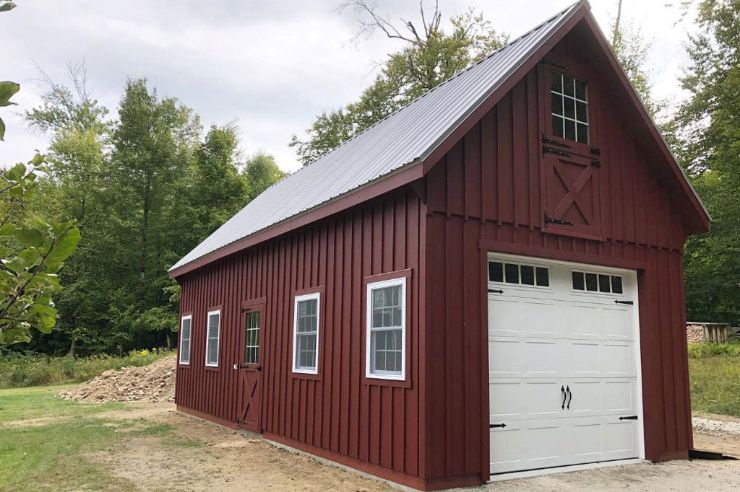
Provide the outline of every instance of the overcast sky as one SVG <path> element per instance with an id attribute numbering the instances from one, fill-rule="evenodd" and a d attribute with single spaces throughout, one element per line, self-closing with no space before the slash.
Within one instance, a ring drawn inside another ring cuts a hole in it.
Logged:
<path id="1" fill-rule="evenodd" d="M 35 148 L 44 151 L 48 137 L 28 128 L 21 113 L 39 104 L 43 85 L 39 80 L 39 66 L 56 81 L 65 81 L 65 64 L 84 61 L 88 72 L 88 88 L 114 115 L 127 77 L 146 77 L 161 95 L 176 97 L 200 115 L 204 126 L 236 122 L 241 129 L 241 147 L 247 155 L 259 150 L 273 154 L 283 169 L 292 171 L 299 167 L 293 148 L 288 147 L 291 136 L 302 132 L 319 112 L 333 110 L 355 99 L 373 80 L 379 62 L 403 45 L 376 35 L 351 42 L 357 30 L 357 17 L 353 11 L 336 12 L 340 0 L 287 1 L 203 0 L 15 0 L 19 7 L 9 13 L 0 14 L 0 78 L 20 82 L 23 90 L 14 98 L 18 106 L 0 109 L 8 128 L 5 142 L 0 142 L 0 165 L 29 160 Z M 675 25 L 679 11 L 665 7 L 667 0 L 624 0 L 623 18 L 642 27 L 644 35 L 653 42 L 650 58 L 657 97 L 681 98 L 677 80 L 686 61 L 683 45 L 690 23 Z M 445 18 L 463 12 L 469 5 L 482 12 L 498 30 L 516 37 L 570 4 L 573 0 L 439 0 Z M 393 17 L 416 19 L 418 1 L 376 0 L 379 10 Z M 592 11 L 605 32 L 616 14 L 617 0 L 591 0 Z"/>

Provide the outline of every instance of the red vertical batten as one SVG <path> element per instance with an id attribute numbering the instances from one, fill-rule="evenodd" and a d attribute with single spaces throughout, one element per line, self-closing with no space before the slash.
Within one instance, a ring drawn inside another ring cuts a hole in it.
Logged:
<path id="1" fill-rule="evenodd" d="M 243 322 L 240 306 L 248 300 L 264 298 L 261 431 L 269 438 L 388 479 L 424 489 L 469 485 L 489 480 L 487 299 L 486 295 L 486 254 L 491 251 L 635 269 L 638 273 L 643 401 L 646 458 L 654 460 L 685 458 L 692 444 L 686 343 L 683 337 L 684 316 L 683 247 L 688 228 L 684 205 L 650 141 L 627 122 L 633 117 L 620 86 L 605 76 L 603 56 L 587 48 L 589 31 L 580 23 L 545 58 L 544 64 L 529 71 L 488 111 L 466 121 L 465 134 L 450 143 L 421 180 L 178 276 L 182 288 L 181 313 L 192 314 L 191 364 L 178 367 L 176 386 L 177 407 L 227 425 L 235 425 L 239 404 L 234 365 L 243 354 L 238 341 Z M 550 66 L 577 72 L 589 82 L 593 144 L 599 147 L 598 234 L 555 234 L 542 228 L 547 175 L 541 150 L 549 91 L 543 73 Z M 407 383 L 379 384 L 364 379 L 365 278 L 389 272 L 409 272 Z M 308 289 L 321 290 L 319 374 L 311 378 L 291 372 L 293 296 Z M 221 344 L 218 369 L 204 368 L 206 310 L 219 305 L 222 311 Z"/>

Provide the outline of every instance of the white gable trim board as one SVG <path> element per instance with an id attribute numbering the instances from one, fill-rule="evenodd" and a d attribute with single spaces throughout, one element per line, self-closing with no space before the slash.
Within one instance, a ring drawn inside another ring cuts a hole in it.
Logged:
<path id="1" fill-rule="evenodd" d="M 592 463 L 623 463 L 645 458 L 644 447 L 637 277 L 635 271 L 509 255 L 489 253 L 488 310 L 490 444 L 490 470 L 492 478 L 511 478 L 511 474 L 557 471 Z M 581 274 L 588 274 L 588 285 L 581 286 Z"/>

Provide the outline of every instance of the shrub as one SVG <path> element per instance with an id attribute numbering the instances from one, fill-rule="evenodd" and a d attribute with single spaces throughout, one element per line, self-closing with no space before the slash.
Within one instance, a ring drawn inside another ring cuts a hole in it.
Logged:
<path id="1" fill-rule="evenodd" d="M 93 378 L 107 370 L 133 366 L 141 366 L 149 364 L 160 358 L 174 352 L 155 349 L 151 350 L 131 351 L 127 356 L 119 356 L 99 355 L 87 357 L 55 357 L 32 353 L 5 353 L 0 355 L 0 388 L 20 387 L 79 382 L 85 381 Z"/>
<path id="2" fill-rule="evenodd" d="M 688 354 L 689 358 L 696 359 L 719 356 L 723 356 L 740 357 L 740 343 L 736 342 L 731 342 L 729 343 L 689 343 L 688 348 Z"/>

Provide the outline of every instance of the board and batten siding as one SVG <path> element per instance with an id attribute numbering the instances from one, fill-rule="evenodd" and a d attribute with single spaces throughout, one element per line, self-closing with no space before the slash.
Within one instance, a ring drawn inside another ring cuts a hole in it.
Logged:
<path id="1" fill-rule="evenodd" d="M 427 204 L 427 259 L 426 344 L 423 356 L 435 364 L 426 363 L 426 457 L 429 480 L 458 477 L 463 481 L 476 474 L 488 480 L 488 429 L 487 252 L 493 251 L 638 270 L 642 376 L 646 457 L 654 461 L 685 457 L 692 444 L 687 351 L 684 336 L 684 288 L 682 262 L 683 245 L 688 233 L 667 194 L 667 185 L 651 172 L 650 154 L 633 138 L 628 125 L 610 101 L 596 98 L 592 115 L 600 120 L 602 241 L 543 233 L 542 220 L 540 107 L 537 69 L 531 71 L 432 168 L 426 178 Z M 561 48 L 559 62 L 567 57 L 567 49 Z"/>
<path id="2" fill-rule="evenodd" d="M 420 370 L 419 347 L 423 344 L 419 324 L 422 318 L 424 250 L 419 238 L 423 237 L 424 206 L 415 192 L 408 187 L 343 213 L 233 255 L 178 278 L 182 286 L 181 313 L 192 313 L 191 365 L 178 367 L 176 401 L 179 408 L 232 426 L 236 423 L 239 391 L 234 364 L 239 363 L 243 348 L 239 346 L 239 333 L 243 328 L 242 302 L 263 297 L 266 301 L 262 330 L 263 344 L 262 427 L 266 437 L 337 460 L 348 459 L 344 463 L 398 480 L 422 474 L 419 452 L 422 420 L 420 413 Z M 364 342 L 365 298 L 362 282 L 369 276 L 411 269 L 408 336 L 410 340 L 408 385 L 369 383 L 364 380 Z M 318 376 L 291 374 L 292 309 L 294 292 L 322 287 Z M 203 365 L 207 311 L 219 305 L 222 311 L 221 345 L 218 369 L 207 368 Z"/>

